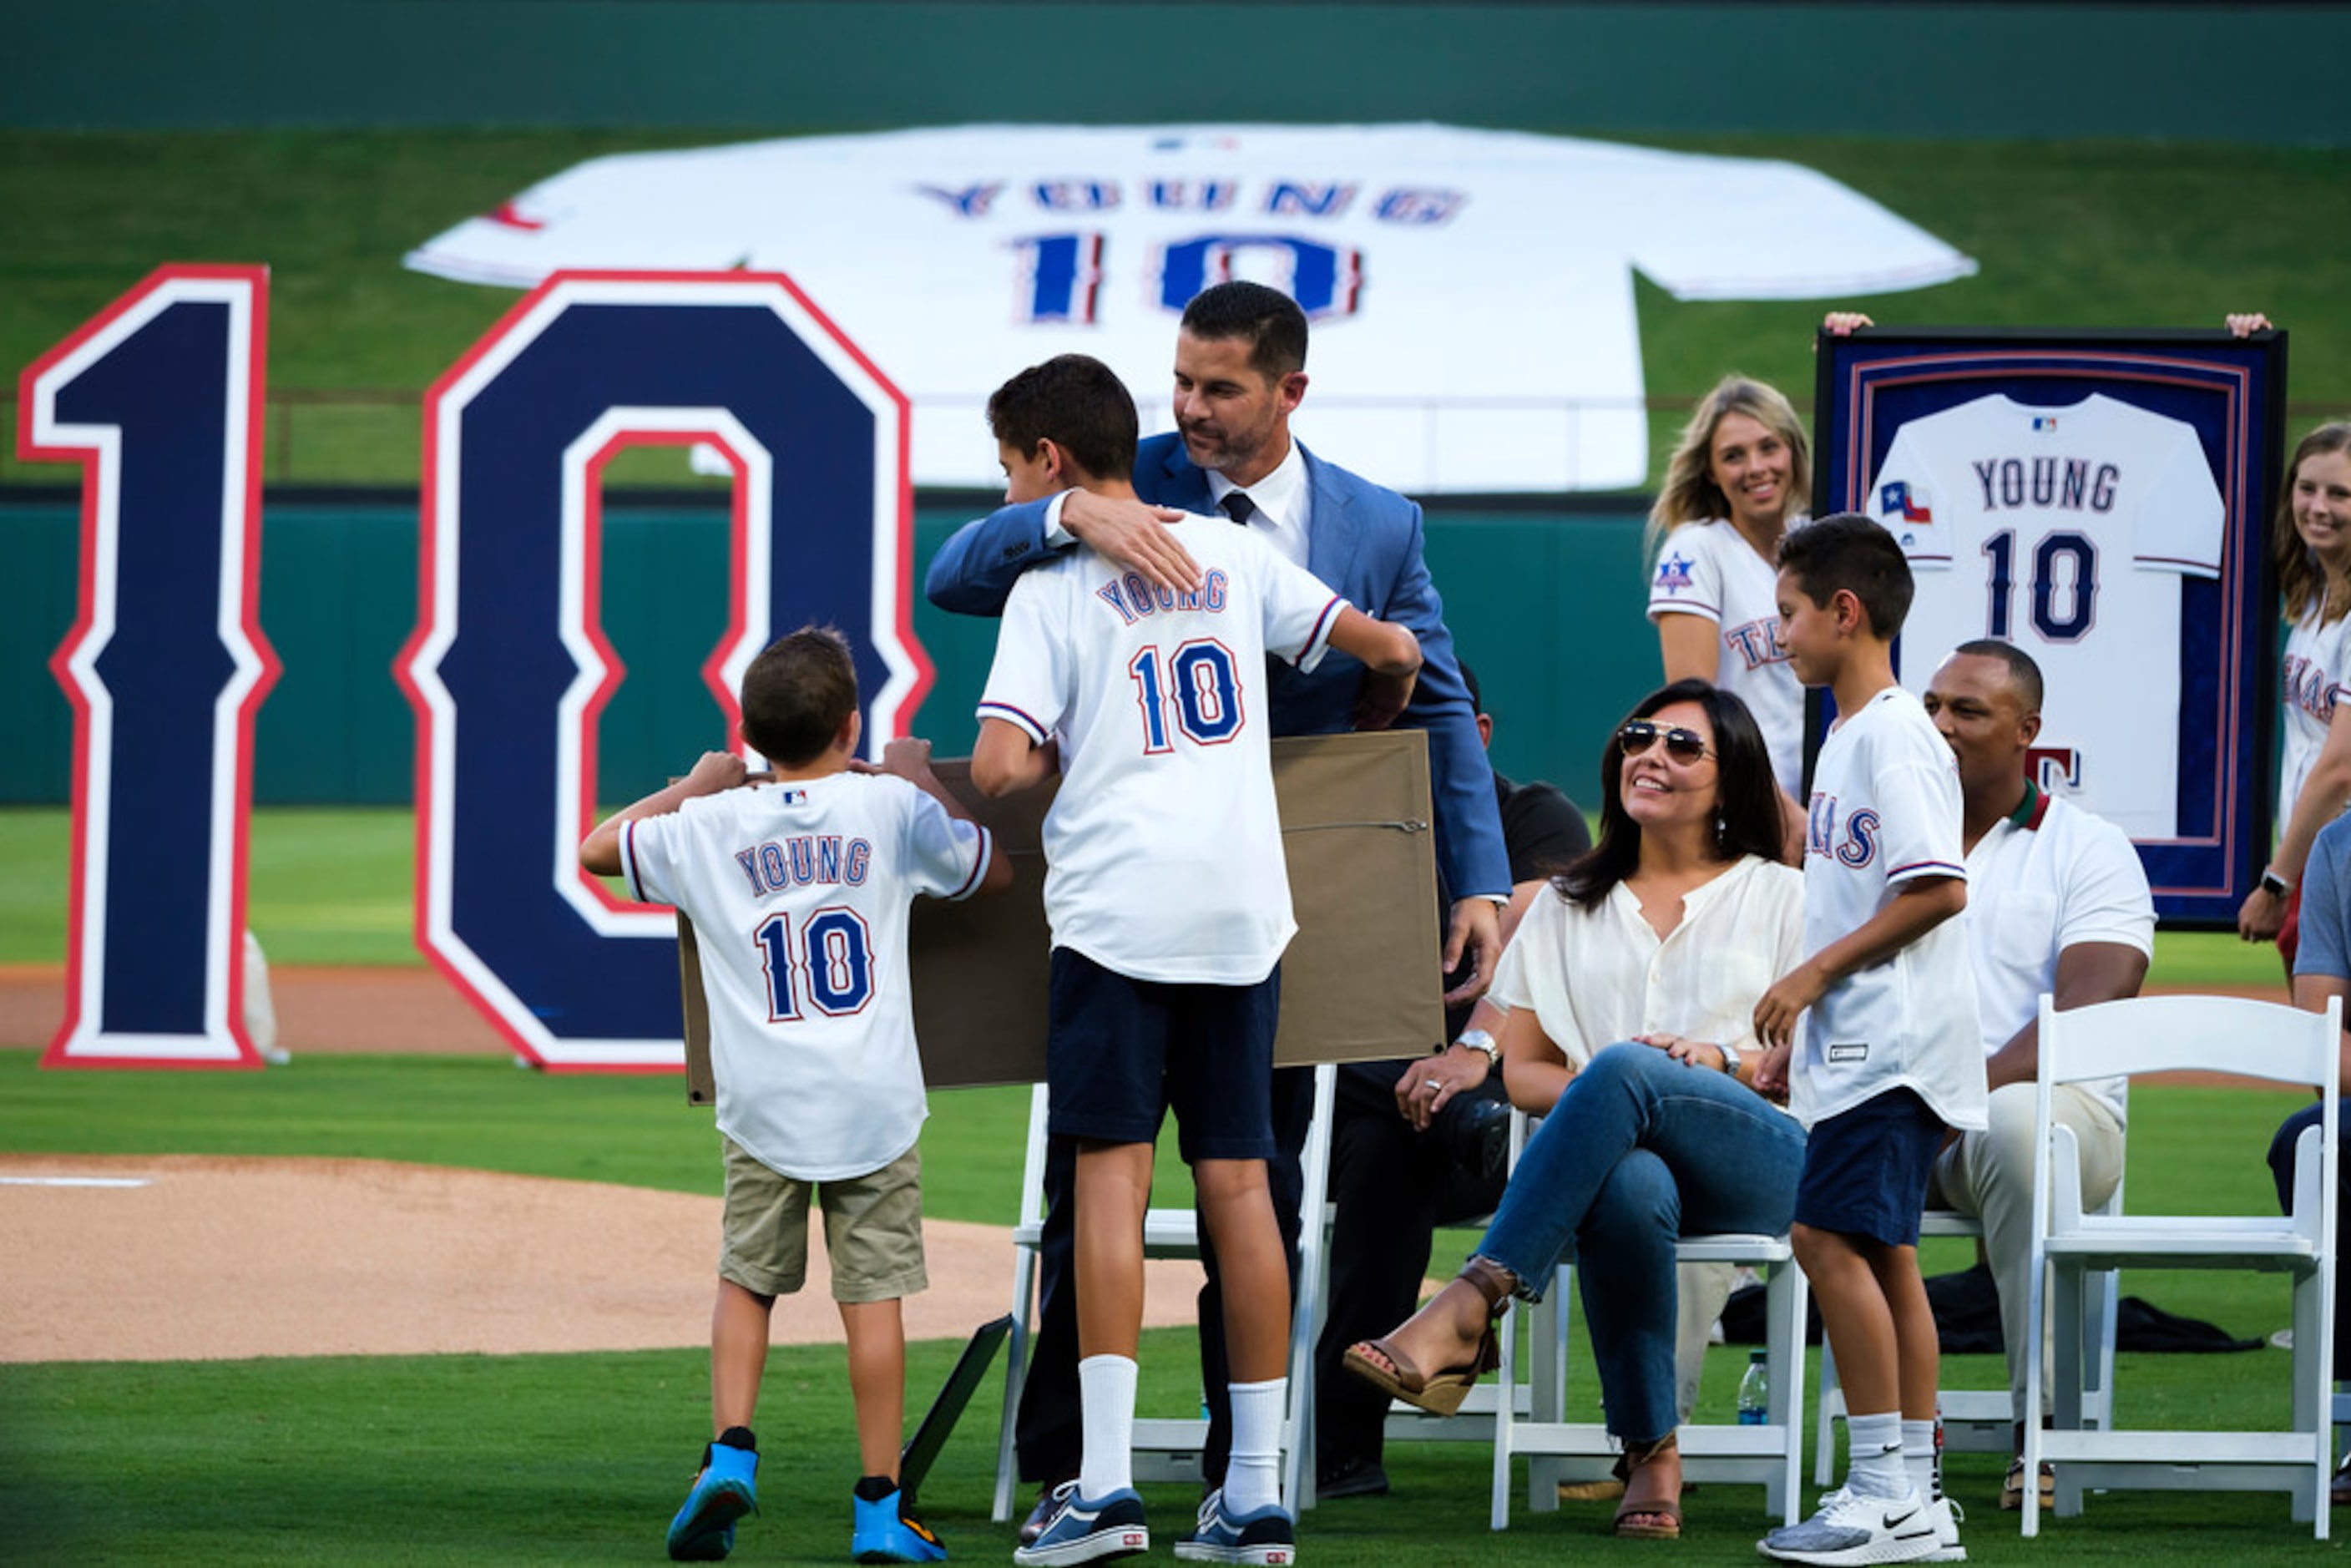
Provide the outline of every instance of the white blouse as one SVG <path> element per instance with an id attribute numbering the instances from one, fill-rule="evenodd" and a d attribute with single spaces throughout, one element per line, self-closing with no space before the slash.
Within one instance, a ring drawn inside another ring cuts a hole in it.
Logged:
<path id="1" fill-rule="evenodd" d="M 1638 898 L 1619 883 L 1599 908 L 1588 912 L 1548 889 L 1536 897 L 1501 957 L 1491 993 L 1499 1006 L 1532 1009 L 1545 1034 L 1578 1070 L 1600 1049 L 1636 1034 L 1667 1032 L 1751 1051 L 1760 1048 L 1751 1026 L 1753 1008 L 1766 989 L 1803 958 L 1802 875 L 1792 868 L 1750 854 L 1684 897 L 1682 921 L 1662 941 L 1641 914 Z"/>

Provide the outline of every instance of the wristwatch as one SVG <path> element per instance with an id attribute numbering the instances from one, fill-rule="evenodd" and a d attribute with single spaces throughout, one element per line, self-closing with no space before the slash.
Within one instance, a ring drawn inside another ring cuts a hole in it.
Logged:
<path id="1" fill-rule="evenodd" d="M 1489 1067 L 1499 1067 L 1499 1050 L 1492 1034 L 1482 1029 L 1470 1029 L 1465 1030 L 1453 1043 L 1482 1052 L 1489 1059 Z"/>
<path id="2" fill-rule="evenodd" d="M 2259 881 L 2261 889 L 2282 900 L 2289 896 L 2293 891 L 2293 884 L 2278 874 L 2273 867 L 2264 866 Z"/>
<path id="3" fill-rule="evenodd" d="M 1718 1047 L 1723 1058 L 1723 1071 L 1735 1079 L 1739 1076 L 1742 1057 L 1736 1046 L 1726 1040 L 1719 1043 Z"/>

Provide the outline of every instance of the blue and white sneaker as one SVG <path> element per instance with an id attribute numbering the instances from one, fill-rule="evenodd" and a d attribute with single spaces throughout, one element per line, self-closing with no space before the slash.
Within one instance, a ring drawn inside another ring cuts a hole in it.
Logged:
<path id="1" fill-rule="evenodd" d="M 854 1515 L 852 1548 L 853 1561 L 862 1563 L 926 1563 L 945 1561 L 948 1554 L 944 1543 L 925 1524 L 902 1510 L 902 1492 L 894 1490 L 877 1500 L 853 1495 Z"/>
<path id="2" fill-rule="evenodd" d="M 1176 1557 L 1187 1561 L 1278 1568 L 1296 1563 L 1293 1520 L 1278 1503 L 1244 1514 L 1228 1514 L 1219 1488 L 1202 1503 L 1195 1532 L 1176 1543 Z"/>
<path id="3" fill-rule="evenodd" d="M 756 1488 L 757 1451 L 719 1442 L 707 1446 L 704 1466 L 684 1503 L 669 1525 L 666 1550 L 675 1562 L 725 1560 L 733 1547 L 735 1521 L 757 1511 Z"/>
<path id="4" fill-rule="evenodd" d="M 1938 1532 L 1943 1511 L 1913 1490 L 1896 1499 L 1864 1496 L 1843 1487 L 1824 1497 L 1815 1513 L 1802 1522 L 1773 1531 L 1758 1543 L 1759 1553 L 1770 1559 L 1825 1568 L 1859 1568 L 1863 1565 L 1926 1561 L 1941 1550 Z"/>
<path id="5" fill-rule="evenodd" d="M 1148 1551 L 1149 1538 L 1142 1500 L 1132 1488 L 1118 1489 L 1097 1500 L 1081 1498 L 1074 1484 L 1056 1492 L 1058 1507 L 1033 1543 L 1015 1549 L 1013 1560 L 1023 1568 L 1051 1568 L 1135 1555 Z"/>

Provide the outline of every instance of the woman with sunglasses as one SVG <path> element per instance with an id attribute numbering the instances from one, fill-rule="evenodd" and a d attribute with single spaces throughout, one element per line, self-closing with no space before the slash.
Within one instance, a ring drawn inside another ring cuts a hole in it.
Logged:
<path id="1" fill-rule="evenodd" d="M 1625 1492 L 1614 1523 L 1618 1535 L 1671 1539 L 1680 1533 L 1675 1245 L 1680 1233 L 1785 1231 L 1805 1141 L 1798 1123 L 1751 1088 L 1756 1054 L 1751 1009 L 1777 975 L 1802 958 L 1802 874 L 1780 862 L 1780 799 L 1764 738 L 1741 700 L 1700 680 L 1682 680 L 1639 703 L 1604 752 L 1600 841 L 1539 895 L 1505 953 L 1491 995 L 1510 1009 L 1502 1036 L 1505 1082 L 1516 1106 L 1544 1118 L 1514 1171 L 1489 1231 L 1458 1276 L 1401 1328 L 1348 1351 L 1348 1367 L 1394 1396 L 1441 1415 L 1455 1412 L 1470 1385 L 1498 1363 L 1492 1323 L 1510 1296 L 1539 1299 L 1563 1258 L 1580 1260 L 1583 1297 L 1610 1432 L 1625 1444 Z"/>

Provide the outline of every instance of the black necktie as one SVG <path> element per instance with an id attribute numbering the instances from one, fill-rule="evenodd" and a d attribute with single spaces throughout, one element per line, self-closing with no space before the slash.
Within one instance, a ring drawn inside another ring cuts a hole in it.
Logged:
<path id="1" fill-rule="evenodd" d="M 1219 503 L 1220 507 L 1236 525 L 1247 526 L 1259 508 L 1246 491 L 1237 489 L 1228 492 Z"/>

